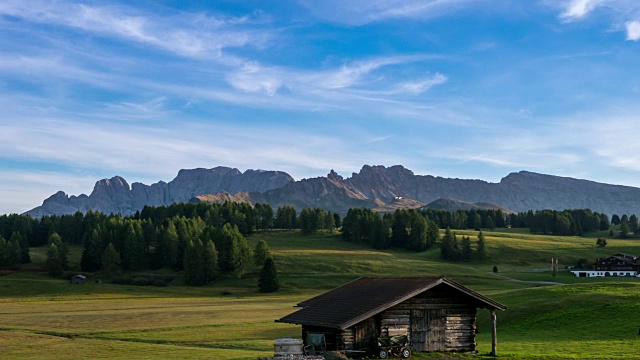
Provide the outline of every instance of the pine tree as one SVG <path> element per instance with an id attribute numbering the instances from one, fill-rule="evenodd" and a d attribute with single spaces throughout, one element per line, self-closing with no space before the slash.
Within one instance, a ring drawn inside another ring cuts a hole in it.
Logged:
<path id="1" fill-rule="evenodd" d="M 0 237 L 0 266 L 11 266 L 13 265 L 10 265 L 11 259 L 9 243 L 1 236 Z"/>
<path id="2" fill-rule="evenodd" d="M 428 225 L 426 220 L 421 214 L 417 213 L 412 213 L 411 217 L 410 226 L 410 230 L 408 242 L 408 249 L 416 251 L 423 251 L 427 249 L 427 239 Z"/>
<path id="3" fill-rule="evenodd" d="M 214 280 L 218 270 L 218 253 L 216 249 L 215 245 L 212 240 L 208 240 L 204 246 L 203 261 L 203 265 L 205 278 L 207 282 Z"/>
<path id="4" fill-rule="evenodd" d="M 486 224 L 486 228 L 487 228 L 492 231 L 496 228 L 495 222 L 494 221 L 492 217 L 488 216 L 487 215 Z"/>
<path id="5" fill-rule="evenodd" d="M 625 221 L 621 221 L 620 224 L 620 238 L 627 238 L 628 236 L 629 231 L 630 231 L 628 223 Z"/>
<path id="6" fill-rule="evenodd" d="M 326 232 L 332 233 L 335 229 L 336 225 L 335 224 L 335 219 L 333 214 L 330 210 L 325 214 L 323 227 L 328 231 Z"/>
<path id="7" fill-rule="evenodd" d="M 119 273 L 121 269 L 120 266 L 121 260 L 120 255 L 112 243 L 109 243 L 105 249 L 102 255 L 101 259 L 102 267 L 102 271 L 107 274 L 115 274 Z"/>
<path id="8" fill-rule="evenodd" d="M 451 231 L 450 227 L 447 227 L 444 235 L 442 238 L 440 247 L 441 251 L 440 258 L 447 260 L 453 260 L 454 256 L 454 236 Z"/>
<path id="9" fill-rule="evenodd" d="M 225 272 L 235 272 L 239 278 L 243 275 L 251 261 L 252 255 L 253 252 L 246 239 L 240 232 L 237 226 L 226 223 L 216 238 L 216 248 L 219 249 L 219 262 L 221 270 Z"/>
<path id="10" fill-rule="evenodd" d="M 81 262 L 81 270 L 89 272 L 94 272 L 100 269 L 101 265 L 101 254 L 102 252 L 101 237 L 99 228 L 96 228 L 87 235 L 84 241 L 84 248 L 82 253 Z"/>
<path id="11" fill-rule="evenodd" d="M 142 266 L 145 254 L 145 244 L 142 229 L 138 221 L 128 221 L 124 233 L 125 238 L 124 241 L 124 249 L 122 259 L 122 265 L 124 269 L 133 270 L 139 270 Z"/>
<path id="12" fill-rule="evenodd" d="M 272 258 L 267 258 L 261 271 L 259 277 L 258 285 L 259 291 L 265 293 L 274 292 L 279 289 L 279 284 L 276 267 L 274 262 Z"/>
<path id="13" fill-rule="evenodd" d="M 478 235 L 478 237 L 476 255 L 479 260 L 484 260 L 488 258 L 488 253 L 486 247 L 484 236 L 481 230 Z"/>
<path id="14" fill-rule="evenodd" d="M 472 251 L 470 238 L 468 236 L 464 236 L 462 237 L 461 246 L 461 259 L 464 261 L 470 261 L 472 257 Z"/>
<path id="15" fill-rule="evenodd" d="M 61 263 L 63 270 L 68 268 L 68 256 L 69 252 L 68 247 L 63 241 L 61 237 L 58 233 L 54 232 L 49 236 L 49 244 L 55 244 L 57 249 L 59 259 Z"/>
<path id="16" fill-rule="evenodd" d="M 638 217 L 634 214 L 632 214 L 629 218 L 629 228 L 632 233 L 637 233 L 639 229 L 639 222 Z"/>
<path id="17" fill-rule="evenodd" d="M 433 221 L 429 220 L 428 223 L 426 245 L 427 249 L 431 248 L 434 245 L 439 241 L 440 237 L 438 225 Z"/>
<path id="18" fill-rule="evenodd" d="M 9 249 L 9 253 L 11 260 L 13 264 L 12 266 L 19 266 L 22 262 L 22 250 L 20 246 L 20 242 L 21 236 L 20 236 L 16 233 L 13 234 L 19 236 L 15 237 L 17 236 L 12 236 L 10 240 L 8 241 Z"/>
<path id="19" fill-rule="evenodd" d="M 59 276 L 63 274 L 64 269 L 58 248 L 58 247 L 55 243 L 51 243 L 47 252 L 46 269 L 47 267 L 48 273 L 52 276 Z"/>
<path id="20" fill-rule="evenodd" d="M 189 242 L 185 251 L 183 264 L 184 268 L 184 273 L 185 283 L 189 285 L 203 285 L 207 283 L 205 268 L 203 246 L 199 239 L 197 242 L 189 241 Z"/>
<path id="21" fill-rule="evenodd" d="M 28 238 L 28 237 L 24 234 L 20 236 L 21 257 L 21 262 L 22 264 L 31 263 L 30 252 L 30 248 Z"/>
<path id="22" fill-rule="evenodd" d="M 178 262 L 178 245 L 179 239 L 175 225 L 172 220 L 167 220 L 160 231 L 158 242 L 157 257 L 160 263 L 159 265 L 176 269 Z"/>
<path id="23" fill-rule="evenodd" d="M 272 256 L 269 248 L 267 243 L 263 240 L 259 240 L 254 249 L 254 262 L 257 267 L 260 267 L 264 265 L 265 261 L 267 258 Z"/>

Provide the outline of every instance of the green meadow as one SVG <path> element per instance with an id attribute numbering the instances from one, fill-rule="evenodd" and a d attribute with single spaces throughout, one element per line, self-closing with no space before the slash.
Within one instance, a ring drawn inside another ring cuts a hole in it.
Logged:
<path id="1" fill-rule="evenodd" d="M 33 263 L 21 270 L 0 276 L 0 359 L 83 359 L 87 358 L 136 359 L 252 359 L 273 354 L 273 340 L 281 336 L 300 336 L 300 327 L 273 321 L 293 311 L 296 303 L 358 277 L 367 275 L 448 276 L 506 305 L 509 310 L 498 313 L 498 357 L 508 359 L 640 359 L 640 279 L 617 278 L 597 279 L 579 279 L 563 269 L 554 277 L 548 269 L 552 258 L 558 258 L 561 268 L 585 257 L 592 262 L 595 258 L 621 252 L 640 254 L 640 241 L 609 239 L 607 247 L 597 248 L 593 237 L 563 237 L 532 235 L 518 231 L 484 232 L 491 257 L 485 262 L 453 263 L 440 261 L 438 248 L 420 254 L 398 250 L 376 250 L 341 241 L 337 234 L 324 234 L 304 237 L 297 232 L 274 231 L 255 234 L 248 239 L 253 246 L 260 239 L 267 241 L 275 257 L 282 289 L 275 294 L 257 293 L 257 273 L 256 269 L 240 279 L 229 276 L 203 287 L 182 286 L 180 275 L 167 287 L 120 285 L 90 281 L 83 285 L 73 285 L 37 271 L 43 267 L 45 248 L 32 248 Z M 478 355 L 461 355 L 465 358 L 488 358 L 491 342 L 488 311 L 480 309 L 478 321 Z M 448 356 L 441 354 L 415 354 L 414 358 L 436 358 Z M 79 262 L 80 248 L 72 251 L 72 261 Z M 476 231 L 457 231 L 458 235 L 478 236 Z M 498 274 L 491 272 L 494 264 L 499 270 Z"/>

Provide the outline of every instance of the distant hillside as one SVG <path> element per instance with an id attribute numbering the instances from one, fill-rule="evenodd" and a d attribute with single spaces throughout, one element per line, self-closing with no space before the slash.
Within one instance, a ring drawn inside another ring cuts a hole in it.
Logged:
<path id="1" fill-rule="evenodd" d="M 486 202 L 480 202 L 474 203 L 461 200 L 453 199 L 439 199 L 432 202 L 423 207 L 423 208 L 427 209 L 444 210 L 452 212 L 458 210 L 502 210 L 505 214 L 514 213 L 512 210 L 507 209 L 495 204 Z"/>
<path id="2" fill-rule="evenodd" d="M 60 191 L 44 201 L 42 205 L 26 213 L 37 217 L 49 214 L 66 214 L 82 211 L 94 210 L 110 213 L 132 214 L 146 205 L 169 205 L 176 202 L 201 201 L 221 202 L 227 200 L 269 203 L 275 208 L 284 205 L 292 205 L 298 210 L 318 207 L 344 214 L 351 207 L 371 208 L 380 211 L 393 211 L 397 208 L 411 208 L 423 206 L 439 199 L 455 199 L 470 204 L 486 203 L 519 212 L 528 210 L 549 209 L 560 210 L 578 208 L 587 208 L 608 214 L 623 214 L 640 213 L 640 188 L 605 184 L 584 180 L 540 174 L 524 171 L 510 174 L 496 184 L 480 180 L 453 179 L 416 174 L 400 165 L 388 167 L 364 165 L 359 173 L 354 173 L 348 178 L 344 178 L 332 170 L 327 176 L 295 181 L 288 174 L 278 171 L 247 170 L 244 174 L 237 169 L 222 167 L 211 169 L 181 170 L 175 179 L 168 183 L 159 182 L 149 186 L 134 182 L 130 188 L 124 178 L 118 177 L 98 181 L 90 195 L 69 196 Z"/>

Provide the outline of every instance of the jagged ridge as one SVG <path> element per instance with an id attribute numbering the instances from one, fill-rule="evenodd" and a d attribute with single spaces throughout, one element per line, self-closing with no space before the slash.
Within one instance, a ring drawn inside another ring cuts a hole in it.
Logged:
<path id="1" fill-rule="evenodd" d="M 487 202 L 515 211 L 550 209 L 590 208 L 595 211 L 611 214 L 638 213 L 640 209 L 640 188 L 605 184 L 584 180 L 540 174 L 525 171 L 509 174 L 497 184 L 479 180 L 451 179 L 426 175 L 417 175 L 400 165 L 390 167 L 365 165 L 360 171 L 345 179 L 332 170 L 327 176 L 295 181 L 285 172 L 247 170 L 244 174 L 236 169 L 221 167 L 210 169 L 181 170 L 175 179 L 168 183 L 159 182 L 149 186 L 138 183 L 132 184 L 131 189 L 123 178 L 117 177 L 98 181 L 91 195 L 69 196 L 60 191 L 44 201 L 43 205 L 26 213 L 35 216 L 50 214 L 68 214 L 77 211 L 95 210 L 110 213 L 130 214 L 146 205 L 169 205 L 175 202 L 240 200 L 255 203 L 268 203 L 275 207 L 292 204 L 296 209 L 319 207 L 344 214 L 351 207 L 366 207 L 387 211 L 401 207 L 419 207 L 439 199 L 457 199 L 472 203 Z"/>

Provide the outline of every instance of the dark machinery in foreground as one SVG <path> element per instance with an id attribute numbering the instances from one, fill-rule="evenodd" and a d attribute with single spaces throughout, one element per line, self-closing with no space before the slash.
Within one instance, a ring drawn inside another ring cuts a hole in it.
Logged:
<path id="1" fill-rule="evenodd" d="M 385 336 L 377 338 L 378 354 L 380 358 L 385 359 L 390 357 L 394 357 L 409 358 L 411 355 L 411 351 L 409 347 L 409 337 L 405 335 L 399 336 Z"/>

